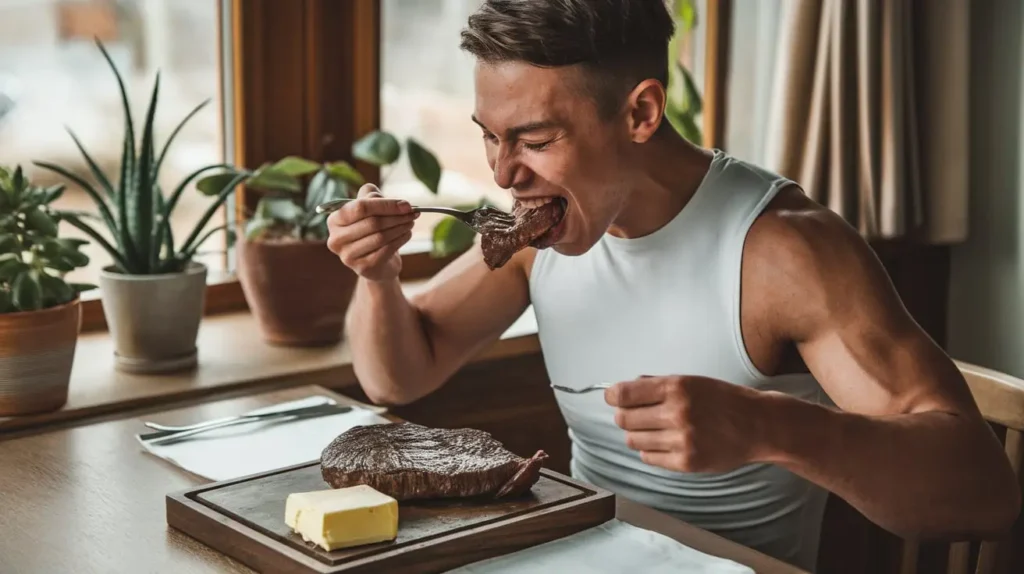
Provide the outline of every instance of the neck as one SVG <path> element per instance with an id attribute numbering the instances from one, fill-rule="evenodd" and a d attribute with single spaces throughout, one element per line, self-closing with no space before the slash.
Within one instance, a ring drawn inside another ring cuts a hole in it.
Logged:
<path id="1" fill-rule="evenodd" d="M 635 175 L 629 183 L 626 199 L 622 209 L 607 232 L 615 236 L 625 238 L 641 237 L 656 231 L 668 223 L 685 207 L 696 191 L 710 167 L 713 152 L 691 144 L 667 125 L 649 141 L 638 148 Z"/>

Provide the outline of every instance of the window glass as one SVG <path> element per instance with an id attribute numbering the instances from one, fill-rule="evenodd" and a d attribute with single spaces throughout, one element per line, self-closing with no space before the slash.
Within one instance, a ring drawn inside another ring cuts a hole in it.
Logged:
<path id="1" fill-rule="evenodd" d="M 212 101 L 179 132 L 159 174 L 162 188 L 168 194 L 188 173 L 204 165 L 220 162 L 223 156 L 219 85 L 221 56 L 218 37 L 218 2 L 211 0 L 64 0 L 0 0 L 0 161 L 7 165 L 21 164 L 33 180 L 43 185 L 68 182 L 56 174 L 33 166 L 32 161 L 54 162 L 94 183 L 86 164 L 65 128 L 72 129 L 111 181 L 117 182 L 124 126 L 117 81 L 93 39 L 100 38 L 125 80 L 136 124 L 142 126 L 157 70 L 161 72 L 160 98 L 155 121 L 156 144 L 161 147 L 171 132 L 192 108 L 208 98 Z M 171 221 L 178 244 L 189 234 L 211 201 L 191 188 L 185 192 Z M 96 282 L 99 269 L 110 263 L 110 257 L 94 242 L 85 249 L 92 259 L 90 266 L 68 275 L 72 281 Z M 69 184 L 57 208 L 95 211 L 95 205 L 81 189 Z M 216 234 L 203 249 L 216 251 L 199 258 L 215 273 L 224 269 L 223 234 Z M 85 237 L 79 230 L 62 223 L 61 233 L 69 237 Z M 209 227 L 223 224 L 223 217 L 214 217 Z M 102 224 L 94 226 L 106 237 L 111 237 Z M 97 296 L 97 290 L 83 294 L 86 298 Z"/>

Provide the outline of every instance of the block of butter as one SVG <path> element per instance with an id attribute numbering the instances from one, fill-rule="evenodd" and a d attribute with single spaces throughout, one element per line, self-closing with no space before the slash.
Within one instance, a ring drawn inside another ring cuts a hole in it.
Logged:
<path id="1" fill-rule="evenodd" d="M 289 494 L 286 500 L 285 522 L 293 531 L 302 536 L 305 541 L 313 543 L 328 551 L 346 547 L 392 540 L 396 538 L 398 529 L 398 505 L 397 500 L 366 485 L 359 485 L 351 487 Z"/>

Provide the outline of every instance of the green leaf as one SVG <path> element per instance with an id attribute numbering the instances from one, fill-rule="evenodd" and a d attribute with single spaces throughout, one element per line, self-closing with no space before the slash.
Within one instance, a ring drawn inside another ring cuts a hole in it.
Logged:
<path id="1" fill-rule="evenodd" d="M 266 197 L 261 199 L 257 207 L 257 212 L 261 218 L 275 220 L 281 223 L 293 224 L 303 215 L 304 211 L 290 199 L 284 198 Z"/>
<path id="2" fill-rule="evenodd" d="M 270 166 L 264 165 L 254 173 L 247 183 L 247 186 L 257 189 L 270 190 L 284 190 L 297 193 L 301 191 L 301 186 L 299 180 L 295 177 L 283 172 L 274 171 Z"/>
<path id="3" fill-rule="evenodd" d="M 273 227 L 275 223 L 275 221 L 271 219 L 255 218 L 248 221 L 245 228 L 245 235 L 246 239 L 251 241 L 258 240 L 263 233 Z"/>
<path id="4" fill-rule="evenodd" d="M 112 198 L 115 192 L 113 187 L 106 175 L 102 171 L 92 157 L 88 153 L 78 138 L 72 130 L 65 126 L 65 129 L 68 133 L 79 151 L 85 160 L 93 176 L 106 192 L 108 196 Z"/>
<path id="5" fill-rule="evenodd" d="M 124 272 L 131 272 L 125 259 L 119 251 L 90 226 L 74 215 L 67 215 L 65 219 L 68 223 L 84 232 L 100 245 L 111 257 L 116 265 Z"/>
<path id="6" fill-rule="evenodd" d="M 196 186 L 197 190 L 202 194 L 206 196 L 214 196 L 220 194 L 226 186 L 236 179 L 239 174 L 235 172 L 224 172 L 216 174 L 210 175 L 202 178 L 197 181 Z"/>
<path id="7" fill-rule="evenodd" d="M 222 204 L 230 194 L 234 187 L 246 177 L 245 174 L 239 174 L 234 181 L 230 182 L 208 207 L 185 241 L 182 246 L 182 252 L 184 253 L 191 249 L 191 244 L 198 236 L 209 221 L 221 208 Z M 179 258 L 177 263 L 182 266 L 189 260 Z M 176 198 L 172 197 L 172 201 Z"/>
<path id="8" fill-rule="evenodd" d="M 12 234 L 0 234 L 0 253 L 7 253 L 13 251 L 20 251 L 19 241 L 16 235 Z"/>
<path id="9" fill-rule="evenodd" d="M 694 79 L 688 69 L 681 64 L 677 64 L 684 81 L 683 84 L 683 109 L 688 113 L 695 116 L 702 112 L 702 99 Z"/>
<path id="10" fill-rule="evenodd" d="M 346 198 L 350 196 L 349 185 L 344 179 L 332 177 L 327 171 L 323 170 L 315 175 L 311 180 L 307 192 L 305 204 L 305 209 L 309 214 L 313 214 L 317 205 L 327 201 L 339 198 Z"/>
<path id="11" fill-rule="evenodd" d="M 455 218 L 444 218 L 433 228 L 431 256 L 438 258 L 445 257 L 462 252 L 472 246 L 476 234 L 474 230 Z"/>
<path id="12" fill-rule="evenodd" d="M 320 164 L 297 156 L 288 156 L 273 164 L 269 169 L 274 172 L 294 177 L 299 177 L 313 173 L 320 169 Z"/>
<path id="13" fill-rule="evenodd" d="M 77 293 L 79 294 L 85 291 L 93 290 L 98 288 L 96 285 L 87 283 L 69 283 L 68 285 Z"/>
<path id="14" fill-rule="evenodd" d="M 401 152 L 400 144 L 392 134 L 380 130 L 376 130 L 361 138 L 353 144 L 352 153 L 355 158 L 377 166 L 390 165 L 399 159 Z"/>
<path id="15" fill-rule="evenodd" d="M 58 232 L 57 226 L 53 219 L 48 214 L 37 207 L 29 211 L 25 215 L 25 222 L 27 227 L 37 231 L 43 235 L 49 237 L 56 237 Z"/>
<path id="16" fill-rule="evenodd" d="M 43 204 L 49 204 L 61 198 L 66 188 L 65 184 L 57 184 L 43 190 Z"/>
<path id="17" fill-rule="evenodd" d="M 0 261 L 0 282 L 6 282 L 11 280 L 19 273 L 29 268 L 30 266 L 16 258 Z"/>
<path id="18" fill-rule="evenodd" d="M 130 233 L 140 259 L 140 263 L 148 272 L 156 268 L 160 245 L 154 245 L 153 238 L 154 221 L 156 217 L 155 208 L 155 195 L 159 189 L 152 170 L 155 160 L 155 150 L 153 129 L 154 119 L 159 97 L 160 73 L 157 72 L 143 129 L 140 154 L 140 161 L 138 167 L 134 208 L 130 216 Z"/>
<path id="19" fill-rule="evenodd" d="M 44 273 L 38 275 L 38 279 L 42 294 L 43 299 L 52 302 L 52 304 L 62 304 L 71 301 L 75 295 L 75 291 L 63 279 Z"/>
<path id="20" fill-rule="evenodd" d="M 410 165 L 415 176 L 434 194 L 438 194 L 438 188 L 440 181 L 442 169 L 435 155 L 412 138 L 407 138 L 407 149 Z"/>
<path id="21" fill-rule="evenodd" d="M 16 308 L 22 311 L 33 311 L 41 308 L 43 295 L 37 271 L 32 270 L 23 270 L 14 277 L 11 290 L 13 303 Z"/>
<path id="22" fill-rule="evenodd" d="M 696 24 L 696 9 L 692 0 L 675 0 L 675 18 L 681 22 L 683 31 L 689 31 L 693 29 Z"/>
<path id="23" fill-rule="evenodd" d="M 357 188 L 365 184 L 365 179 L 360 172 L 348 163 L 344 161 L 339 161 L 326 164 L 325 169 L 332 177 L 343 180 L 353 187 Z"/>

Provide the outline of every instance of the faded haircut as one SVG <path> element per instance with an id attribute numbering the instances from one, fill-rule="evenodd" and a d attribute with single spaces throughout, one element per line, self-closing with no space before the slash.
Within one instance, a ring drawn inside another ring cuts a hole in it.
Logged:
<path id="1" fill-rule="evenodd" d="M 487 0 L 468 20 L 468 26 L 461 32 L 461 48 L 486 63 L 518 61 L 541 67 L 578 66 L 584 74 L 583 90 L 594 99 L 600 114 L 607 118 L 617 112 L 627 94 L 642 80 L 653 78 L 668 86 L 668 44 L 674 33 L 674 23 L 664 0 Z"/>

